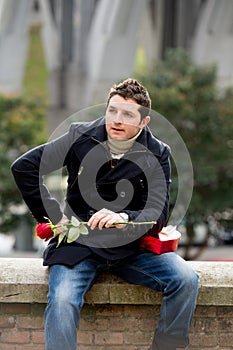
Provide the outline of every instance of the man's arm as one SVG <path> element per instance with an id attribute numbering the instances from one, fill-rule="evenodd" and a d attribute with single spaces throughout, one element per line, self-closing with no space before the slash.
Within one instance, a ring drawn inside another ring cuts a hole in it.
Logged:
<path id="1" fill-rule="evenodd" d="M 142 200 L 145 204 L 144 209 L 138 211 L 126 210 L 125 211 L 129 216 L 129 221 L 140 221 L 142 222 L 157 221 L 157 225 L 145 226 L 146 227 L 139 226 L 135 226 L 133 229 L 134 230 L 147 232 L 152 227 L 151 233 L 155 234 L 161 231 L 162 228 L 166 225 L 168 218 L 169 211 L 169 207 L 171 175 L 170 163 L 169 159 L 170 153 L 170 148 L 167 146 L 165 146 L 163 152 L 158 160 L 156 159 L 150 173 L 146 174 L 148 181 L 148 193 L 144 193 Z M 132 230 L 130 226 L 128 230 Z"/>
<path id="2" fill-rule="evenodd" d="M 125 213 L 116 213 L 110 210 L 103 208 L 92 215 L 92 216 L 88 222 L 88 224 L 92 230 L 98 227 L 100 230 L 105 227 L 106 228 L 108 228 L 115 227 L 120 229 L 125 228 L 126 224 L 116 224 L 114 223 L 127 222 L 128 220 L 128 215 Z"/>
<path id="3" fill-rule="evenodd" d="M 159 160 L 155 160 L 155 166 L 147 177 L 148 181 L 148 193 L 146 191 L 140 200 L 146 204 L 143 210 L 126 210 L 122 213 L 116 213 L 110 210 L 104 208 L 96 212 L 90 219 L 88 223 L 91 229 L 98 227 L 99 229 L 112 227 L 125 228 L 127 225 L 114 225 L 115 222 L 133 221 L 136 222 L 144 222 L 157 221 L 157 225 L 131 225 L 127 226 L 127 232 L 134 235 L 146 233 L 151 227 L 152 229 L 151 233 L 155 234 L 161 230 L 166 225 L 169 208 L 169 196 L 170 174 L 170 163 L 169 161 L 170 149 L 166 146 Z M 126 215 L 126 220 L 122 216 Z"/>
<path id="4" fill-rule="evenodd" d="M 56 199 L 52 197 L 49 191 L 43 181 L 43 176 L 51 172 L 64 166 L 66 157 L 72 144 L 73 135 L 72 126 L 70 131 L 59 138 L 46 144 L 37 147 L 29 151 L 16 160 L 12 165 L 11 168 L 15 181 L 20 191 L 25 202 L 29 208 L 34 218 L 39 222 L 44 222 L 46 221 L 45 217 L 49 217 L 54 224 L 61 220 L 63 214 L 59 204 Z"/>

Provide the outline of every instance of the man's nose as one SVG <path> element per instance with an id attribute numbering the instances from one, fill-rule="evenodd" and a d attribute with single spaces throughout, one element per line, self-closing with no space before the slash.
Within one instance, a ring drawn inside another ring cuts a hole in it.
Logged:
<path id="1" fill-rule="evenodd" d="M 119 123 L 123 123 L 123 117 L 121 112 L 120 111 L 118 112 L 114 115 L 114 119 L 113 122 L 118 124 Z"/>

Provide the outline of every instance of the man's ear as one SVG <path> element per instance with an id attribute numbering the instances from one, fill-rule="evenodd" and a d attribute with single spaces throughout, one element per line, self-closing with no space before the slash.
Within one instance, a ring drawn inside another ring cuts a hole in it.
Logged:
<path id="1" fill-rule="evenodd" d="M 150 121 L 150 116 L 146 116 L 146 117 L 142 119 L 140 125 L 142 128 L 146 126 Z"/>

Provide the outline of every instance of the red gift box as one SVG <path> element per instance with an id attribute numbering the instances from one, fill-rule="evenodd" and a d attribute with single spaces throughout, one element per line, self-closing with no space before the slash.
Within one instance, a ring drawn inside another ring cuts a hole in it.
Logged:
<path id="1" fill-rule="evenodd" d="M 158 237 L 149 236 L 145 236 L 141 238 L 140 243 L 140 247 L 153 252 L 157 254 L 161 254 L 169 252 L 173 252 L 177 250 L 178 244 L 181 237 L 181 235 L 179 231 L 177 231 L 175 227 L 169 226 L 168 227 L 164 227 L 161 232 L 158 233 Z"/>

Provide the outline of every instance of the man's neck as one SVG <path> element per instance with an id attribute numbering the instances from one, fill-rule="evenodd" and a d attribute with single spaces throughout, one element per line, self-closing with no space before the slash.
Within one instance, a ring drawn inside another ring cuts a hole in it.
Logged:
<path id="1" fill-rule="evenodd" d="M 112 139 L 108 134 L 108 138 L 107 143 L 109 147 L 110 151 L 112 155 L 119 155 L 123 156 L 133 145 L 133 144 L 137 138 L 140 134 L 142 130 L 141 128 L 138 133 L 133 137 L 129 139 L 125 140 L 120 140 Z"/>

